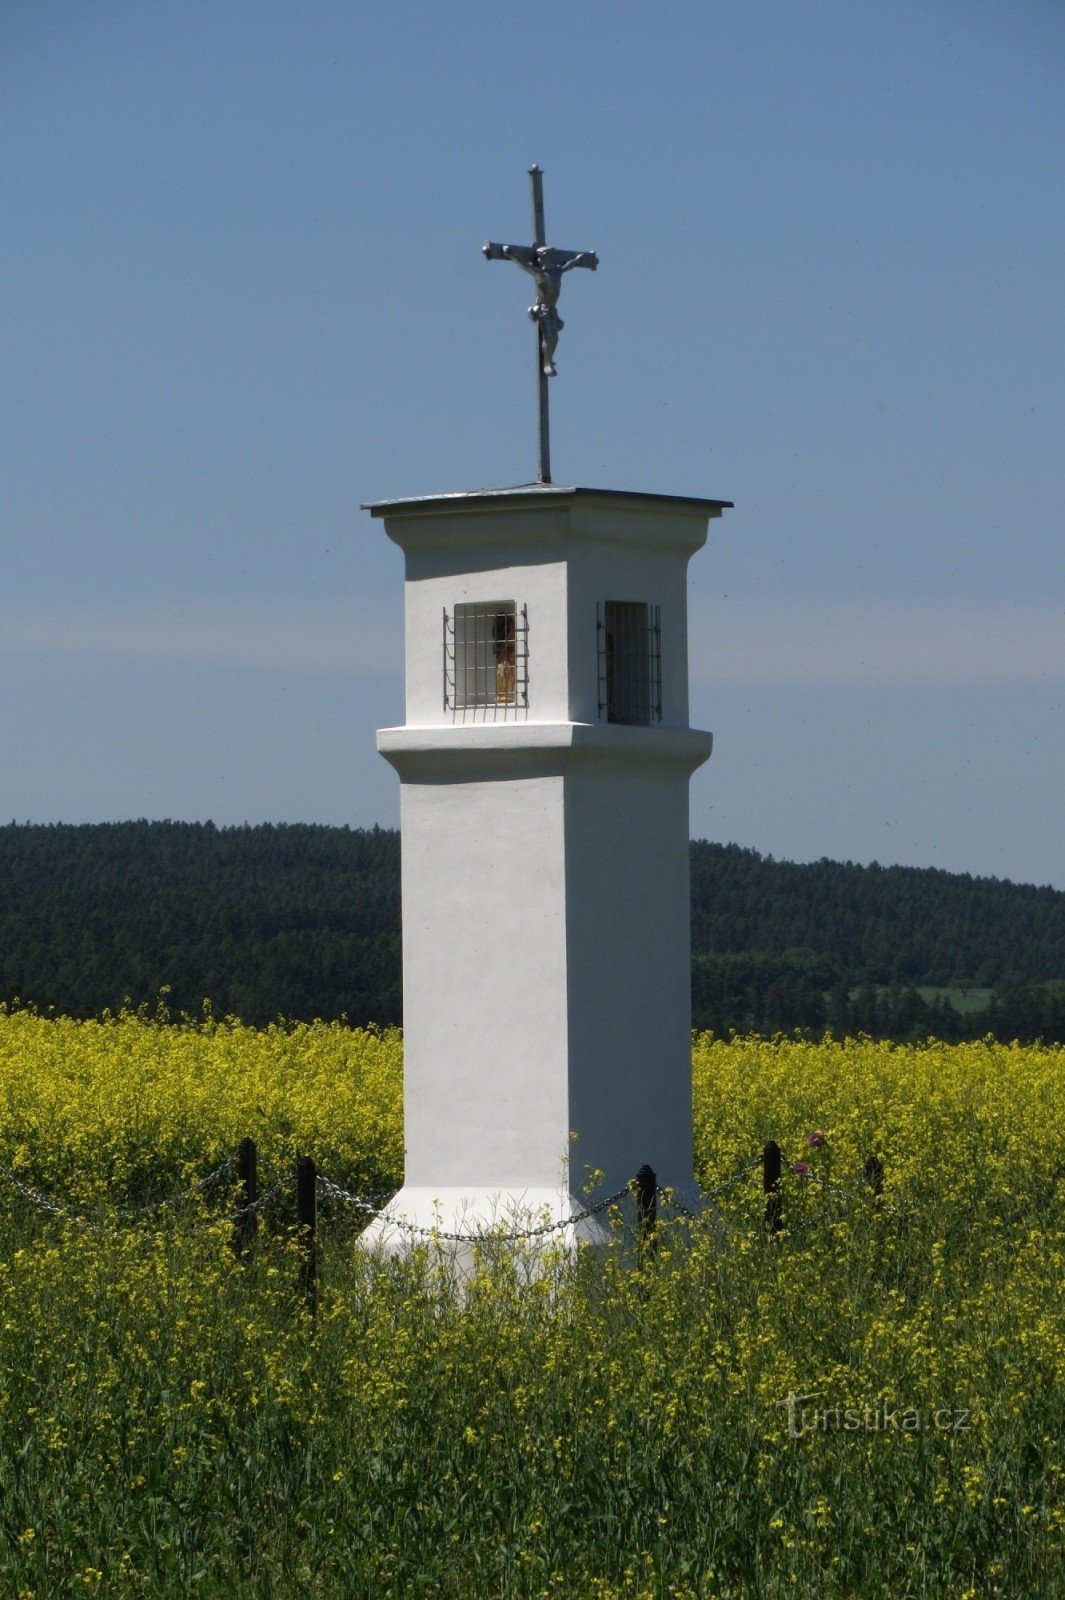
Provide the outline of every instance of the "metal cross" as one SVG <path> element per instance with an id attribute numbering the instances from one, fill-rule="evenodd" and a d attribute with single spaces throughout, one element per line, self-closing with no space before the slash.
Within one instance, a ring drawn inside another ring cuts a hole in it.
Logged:
<path id="1" fill-rule="evenodd" d="M 543 173 L 535 163 L 529 170 L 532 194 L 534 240 L 531 247 L 499 244 L 489 241 L 482 246 L 483 253 L 488 260 L 512 260 L 533 277 L 536 288 L 536 302 L 529 309 L 529 315 L 537 327 L 537 361 L 539 416 L 539 483 L 551 483 L 547 378 L 556 376 L 554 353 L 564 324 L 557 311 L 563 274 L 575 267 L 598 268 L 598 258 L 594 252 L 572 252 L 546 246 L 543 195 Z"/>

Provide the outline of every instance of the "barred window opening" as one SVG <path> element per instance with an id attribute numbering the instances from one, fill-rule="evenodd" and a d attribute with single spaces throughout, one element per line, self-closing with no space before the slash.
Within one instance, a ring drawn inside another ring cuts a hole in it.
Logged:
<path id="1" fill-rule="evenodd" d="M 660 607 L 643 602 L 606 601 L 598 609 L 599 714 L 612 724 L 645 725 L 662 718 Z"/>
<path id="2" fill-rule="evenodd" d="M 444 673 L 443 702 L 445 710 L 487 709 L 527 708 L 528 700 L 527 608 L 508 601 L 457 603 L 452 614 L 443 610 L 443 641 Z"/>

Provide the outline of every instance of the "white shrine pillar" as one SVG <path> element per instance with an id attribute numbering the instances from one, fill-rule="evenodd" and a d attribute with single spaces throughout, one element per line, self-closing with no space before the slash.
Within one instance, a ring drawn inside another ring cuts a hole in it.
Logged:
<path id="1" fill-rule="evenodd" d="M 543 1210 L 561 1219 L 587 1205 L 586 1174 L 601 1172 L 590 1199 L 613 1193 L 648 1162 L 661 1182 L 693 1202 L 690 998 L 689 776 L 711 754 L 711 735 L 688 726 L 686 567 L 728 502 L 547 485 L 378 502 L 367 507 L 405 553 L 406 722 L 378 732 L 378 748 L 401 777 L 406 1182 L 389 1210 L 417 1225 L 464 1232 Z M 364 1238 L 405 1249 L 411 1236 L 378 1221 Z M 603 1225 L 596 1218 L 577 1227 L 577 1237 L 599 1238 Z"/>

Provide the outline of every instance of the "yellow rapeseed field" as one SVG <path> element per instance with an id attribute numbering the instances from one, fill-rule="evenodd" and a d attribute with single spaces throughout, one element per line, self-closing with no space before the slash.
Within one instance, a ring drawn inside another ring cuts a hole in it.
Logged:
<path id="1" fill-rule="evenodd" d="M 288 1160 L 297 1149 L 312 1152 L 324 1170 L 362 1177 L 373 1190 L 397 1185 L 402 1172 L 402 1040 L 398 1031 L 353 1030 L 338 1023 L 252 1029 L 232 1021 L 205 1020 L 191 1025 L 167 1025 L 142 1013 L 95 1021 L 44 1019 L 27 1012 L 0 1013 L 0 1145 L 6 1166 L 76 1201 L 105 1196 L 132 1201 L 163 1194 L 211 1168 L 251 1135 L 267 1159 Z"/>
<path id="2" fill-rule="evenodd" d="M 195 1183 L 253 1135 L 266 1170 L 287 1170 L 301 1150 L 349 1189 L 388 1191 L 402 1180 L 402 1036 L 329 1024 L 255 1030 L 213 1019 L 178 1024 L 141 1014 L 85 1023 L 0 1010 L 0 1515 L 0 1596 L 31 1600 L 78 1594 L 243 1600 L 421 1596 L 628 1600 L 751 1596 L 1034 1598 L 1061 1594 L 1065 1339 L 1061 1312 L 1064 1051 L 984 1042 L 960 1046 L 697 1037 L 693 1046 L 697 1169 L 706 1190 L 717 1190 L 775 1138 L 786 1153 L 781 1233 L 768 1235 L 758 1170 L 724 1189 L 698 1222 L 662 1221 L 656 1249 L 638 1258 L 619 1218 L 616 1249 L 547 1259 L 488 1243 L 473 1283 L 456 1292 L 445 1252 L 430 1244 L 391 1264 L 351 1248 L 358 1215 L 323 1201 L 320 1311 L 312 1318 L 298 1293 L 299 1255 L 287 1192 L 266 1207 L 254 1252 L 240 1260 L 231 1249 L 232 1178 L 138 1219 L 133 1213 Z M 872 1154 L 884 1165 L 879 1196 L 861 1177 Z"/>

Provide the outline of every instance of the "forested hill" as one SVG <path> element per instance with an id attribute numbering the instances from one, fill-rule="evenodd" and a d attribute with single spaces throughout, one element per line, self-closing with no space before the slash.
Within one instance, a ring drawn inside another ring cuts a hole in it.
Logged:
<path id="1" fill-rule="evenodd" d="M 198 1013 L 206 995 L 216 1011 L 261 1024 L 274 1018 L 349 1017 L 353 1023 L 401 1021 L 399 834 L 304 825 L 240 827 L 141 821 L 119 824 L 0 827 L 0 1001 L 19 1000 L 81 1016 L 155 999 L 165 984 L 171 1010 Z M 930 870 L 820 862 L 798 866 L 731 845 L 692 844 L 693 995 L 696 1023 L 714 1027 L 856 1027 L 898 1035 L 947 1028 L 912 985 L 977 985 L 999 991 L 988 1017 L 1000 1031 L 1058 1036 L 1065 986 L 1045 981 L 1065 978 L 1065 892 Z"/>
<path id="2" fill-rule="evenodd" d="M 399 833 L 300 825 L 217 828 L 212 824 L 138 821 L 118 824 L 0 827 L 0 999 L 19 998 L 77 1016 L 152 999 L 168 984 L 170 1009 L 198 1014 L 207 996 L 218 1014 L 235 1013 L 250 1022 L 347 1015 L 355 1022 L 399 1022 L 401 1013 Z"/>
<path id="3" fill-rule="evenodd" d="M 1065 892 L 938 870 L 821 861 L 807 865 L 778 861 L 750 850 L 698 841 L 692 844 L 692 934 L 694 951 L 722 953 L 805 949 L 828 958 L 857 982 L 996 986 L 1008 981 L 1055 979 L 1065 976 Z"/>

